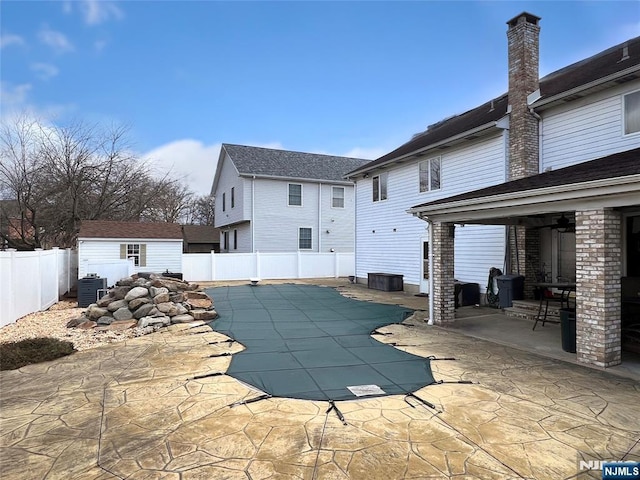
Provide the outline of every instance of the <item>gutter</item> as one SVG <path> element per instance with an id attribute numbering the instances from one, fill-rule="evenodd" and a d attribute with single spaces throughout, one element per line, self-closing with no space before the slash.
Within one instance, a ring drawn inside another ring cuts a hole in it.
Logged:
<path id="1" fill-rule="evenodd" d="M 312 178 L 295 177 L 287 176 L 265 175 L 246 173 L 240 173 L 239 176 L 242 177 L 256 179 L 265 179 L 278 180 L 295 181 L 313 183 L 327 183 L 337 185 L 351 186 L 355 183 L 351 181 L 326 179 Z"/>
<path id="2" fill-rule="evenodd" d="M 596 87 L 600 85 L 626 76 L 633 73 L 640 71 L 640 65 L 635 65 L 626 69 L 609 75 L 585 84 L 578 86 L 554 96 L 535 101 L 531 105 L 532 108 L 536 109 L 569 96 L 574 95 L 586 90 Z"/>
<path id="3" fill-rule="evenodd" d="M 565 199 L 578 199 L 589 195 L 579 195 L 578 193 L 594 189 L 600 189 L 606 187 L 613 187 L 637 184 L 640 186 L 640 174 L 635 174 L 622 177 L 617 177 L 570 184 L 566 184 L 550 187 L 546 187 L 516 192 L 505 193 L 497 195 L 479 197 L 434 205 L 433 206 L 415 207 L 408 209 L 407 212 L 411 214 L 418 215 L 427 211 L 432 215 L 437 214 L 439 210 L 444 211 L 460 209 L 464 211 L 470 210 L 471 206 L 491 203 L 494 209 L 497 202 L 505 202 L 512 201 L 514 207 L 522 204 L 514 200 L 521 199 L 531 199 L 544 196 L 562 194 Z"/>

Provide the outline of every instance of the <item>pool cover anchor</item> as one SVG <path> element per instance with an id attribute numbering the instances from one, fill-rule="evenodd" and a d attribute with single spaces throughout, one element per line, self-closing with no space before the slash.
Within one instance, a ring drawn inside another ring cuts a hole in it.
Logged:
<path id="1" fill-rule="evenodd" d="M 329 400 L 330 407 L 329 408 L 326 412 L 326 414 L 330 413 L 333 409 L 334 410 L 337 416 L 344 426 L 348 425 L 343 415 L 339 409 L 338 409 L 333 400 Z"/>
<path id="2" fill-rule="evenodd" d="M 264 394 L 257 397 L 252 398 L 247 400 L 243 400 L 232 403 L 228 405 L 231 408 L 238 406 L 246 405 L 252 403 L 267 399 L 272 398 L 272 396 L 268 394 Z"/>
<path id="3" fill-rule="evenodd" d="M 407 404 L 413 408 L 417 408 L 413 404 L 408 401 L 407 398 L 413 398 L 417 400 L 421 403 L 430 408 L 436 411 L 436 413 L 442 413 L 434 404 L 428 401 L 423 399 L 412 393 L 407 393 L 405 396 L 404 400 Z"/>

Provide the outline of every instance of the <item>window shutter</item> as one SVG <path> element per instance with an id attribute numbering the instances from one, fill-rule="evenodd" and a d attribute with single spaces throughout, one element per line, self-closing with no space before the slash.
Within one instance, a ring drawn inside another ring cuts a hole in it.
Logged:
<path id="1" fill-rule="evenodd" d="M 140 247 L 140 266 L 146 266 L 146 244 L 141 244 Z"/>
<path id="2" fill-rule="evenodd" d="M 126 259 L 126 253 L 127 247 L 126 249 L 126 244 L 120 244 L 120 259 Z"/>

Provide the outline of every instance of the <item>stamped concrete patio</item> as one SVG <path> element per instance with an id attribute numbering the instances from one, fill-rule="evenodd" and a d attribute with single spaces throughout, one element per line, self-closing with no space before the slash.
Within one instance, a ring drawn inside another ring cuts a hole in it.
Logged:
<path id="1" fill-rule="evenodd" d="M 385 327 L 377 338 L 415 354 L 458 359 L 432 362 L 435 377 L 446 381 L 469 380 L 474 384 L 445 383 L 422 388 L 416 395 L 436 405 L 436 411 L 413 400 L 409 405 L 399 395 L 338 403 L 347 423 L 345 427 L 326 403 L 276 398 L 230 408 L 231 404 L 257 394 L 228 376 L 193 377 L 226 370 L 230 357 L 209 358 L 211 354 L 240 351 L 241 345 L 209 344 L 225 338 L 204 326 L 175 325 L 155 334 L 75 354 L 56 361 L 0 373 L 0 477 L 15 479 L 236 479 L 297 478 L 313 479 L 490 478 L 523 478 L 546 479 L 599 478 L 599 472 L 579 471 L 579 460 L 640 460 L 640 423 L 638 416 L 639 380 L 607 373 L 424 324 L 424 312 L 419 312 L 404 324 Z M 426 308 L 426 299 L 400 293 L 375 292 L 346 281 L 323 281 L 356 298 L 401 304 L 414 308 Z"/>

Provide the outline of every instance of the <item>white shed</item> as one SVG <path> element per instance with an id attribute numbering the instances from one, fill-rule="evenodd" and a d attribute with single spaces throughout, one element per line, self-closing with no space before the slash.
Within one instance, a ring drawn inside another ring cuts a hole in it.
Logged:
<path id="1" fill-rule="evenodd" d="M 113 285 L 119 278 L 139 272 L 147 272 L 162 273 L 167 272 L 177 273 L 182 272 L 182 261 L 183 239 L 182 229 L 179 224 L 167 223 L 131 222 L 92 220 L 86 220 L 82 222 L 78 238 L 78 279 L 93 273 L 108 278 L 108 285 Z"/>

